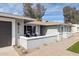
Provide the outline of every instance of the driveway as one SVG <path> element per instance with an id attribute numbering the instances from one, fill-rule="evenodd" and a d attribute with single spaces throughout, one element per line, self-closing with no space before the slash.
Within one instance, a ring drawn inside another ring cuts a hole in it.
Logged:
<path id="1" fill-rule="evenodd" d="M 39 48 L 40 49 L 34 49 L 36 50 L 29 52 L 31 53 L 29 53 L 25 55 L 32 56 L 79 56 L 79 54 L 75 53 L 72 52 L 67 50 L 67 48 L 74 44 L 75 42 L 79 41 L 79 33 L 75 33 L 73 36 L 67 39 L 64 39 L 59 42 L 55 43 L 52 43 L 45 46 L 44 45 Z"/>
<path id="2" fill-rule="evenodd" d="M 11 46 L 6 47 L 0 48 L 0 56 L 18 56 L 18 54 L 15 49 Z"/>

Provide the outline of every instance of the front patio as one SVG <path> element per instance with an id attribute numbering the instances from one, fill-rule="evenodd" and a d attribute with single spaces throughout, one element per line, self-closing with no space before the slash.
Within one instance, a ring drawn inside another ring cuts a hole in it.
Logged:
<path id="1" fill-rule="evenodd" d="M 45 46 L 44 45 L 39 48 L 40 49 L 34 49 L 36 50 L 29 52 L 31 53 L 25 54 L 27 55 L 34 56 L 38 55 L 36 56 L 40 56 L 45 55 L 43 56 L 47 55 L 52 56 L 50 55 L 55 56 L 79 56 L 79 54 L 69 51 L 66 49 L 68 48 L 72 45 L 78 41 L 79 41 L 79 36 L 78 38 L 79 34 L 79 33 L 75 33 L 71 38 L 65 39 L 61 41 L 56 43 L 52 43 Z"/>

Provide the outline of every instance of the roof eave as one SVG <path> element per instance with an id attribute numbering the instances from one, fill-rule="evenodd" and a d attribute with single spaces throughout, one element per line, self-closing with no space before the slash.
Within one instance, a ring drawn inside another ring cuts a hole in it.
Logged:
<path id="1" fill-rule="evenodd" d="M 27 17 L 15 15 L 3 13 L 0 13 L 0 17 L 3 17 L 16 19 L 23 19 L 29 21 L 34 21 L 35 19 Z"/>

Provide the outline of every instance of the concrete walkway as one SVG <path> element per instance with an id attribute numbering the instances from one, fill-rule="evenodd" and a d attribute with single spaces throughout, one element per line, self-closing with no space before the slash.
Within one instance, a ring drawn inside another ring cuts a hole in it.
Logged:
<path id="1" fill-rule="evenodd" d="M 31 51 L 31 52 L 27 54 L 27 55 L 31 56 L 29 55 L 33 56 L 31 55 L 36 56 L 73 56 L 71 55 L 75 56 L 79 56 L 79 54 L 71 52 L 71 51 L 66 50 L 66 49 L 78 41 L 79 41 L 79 33 L 75 33 L 73 36 L 67 39 L 63 39 L 62 41 L 56 43 L 52 43 L 48 45 L 44 46 L 44 45 L 39 48 L 41 49 L 37 49 L 33 51 Z"/>
<path id="2" fill-rule="evenodd" d="M 18 56 L 18 54 L 12 46 L 8 46 L 10 47 L 6 47 L 0 48 L 0 56 Z"/>

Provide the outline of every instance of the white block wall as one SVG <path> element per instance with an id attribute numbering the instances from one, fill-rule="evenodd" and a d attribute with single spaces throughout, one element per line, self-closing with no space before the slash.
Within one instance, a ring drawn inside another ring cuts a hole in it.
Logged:
<path id="1" fill-rule="evenodd" d="M 32 37 L 28 38 L 26 37 L 20 36 L 20 45 L 26 49 L 30 49 L 39 48 L 41 45 L 46 44 L 53 43 L 57 41 L 57 35 L 52 35 L 54 36 L 44 36 Z"/>
<path id="2" fill-rule="evenodd" d="M 72 29 L 72 33 L 76 33 L 77 31 L 77 24 L 73 24 Z"/>
<path id="3" fill-rule="evenodd" d="M 41 45 L 46 44 L 52 43 L 56 42 L 57 36 L 49 36 L 45 37 L 39 38 L 28 40 L 27 41 L 27 45 L 28 49 L 39 48 Z"/>

